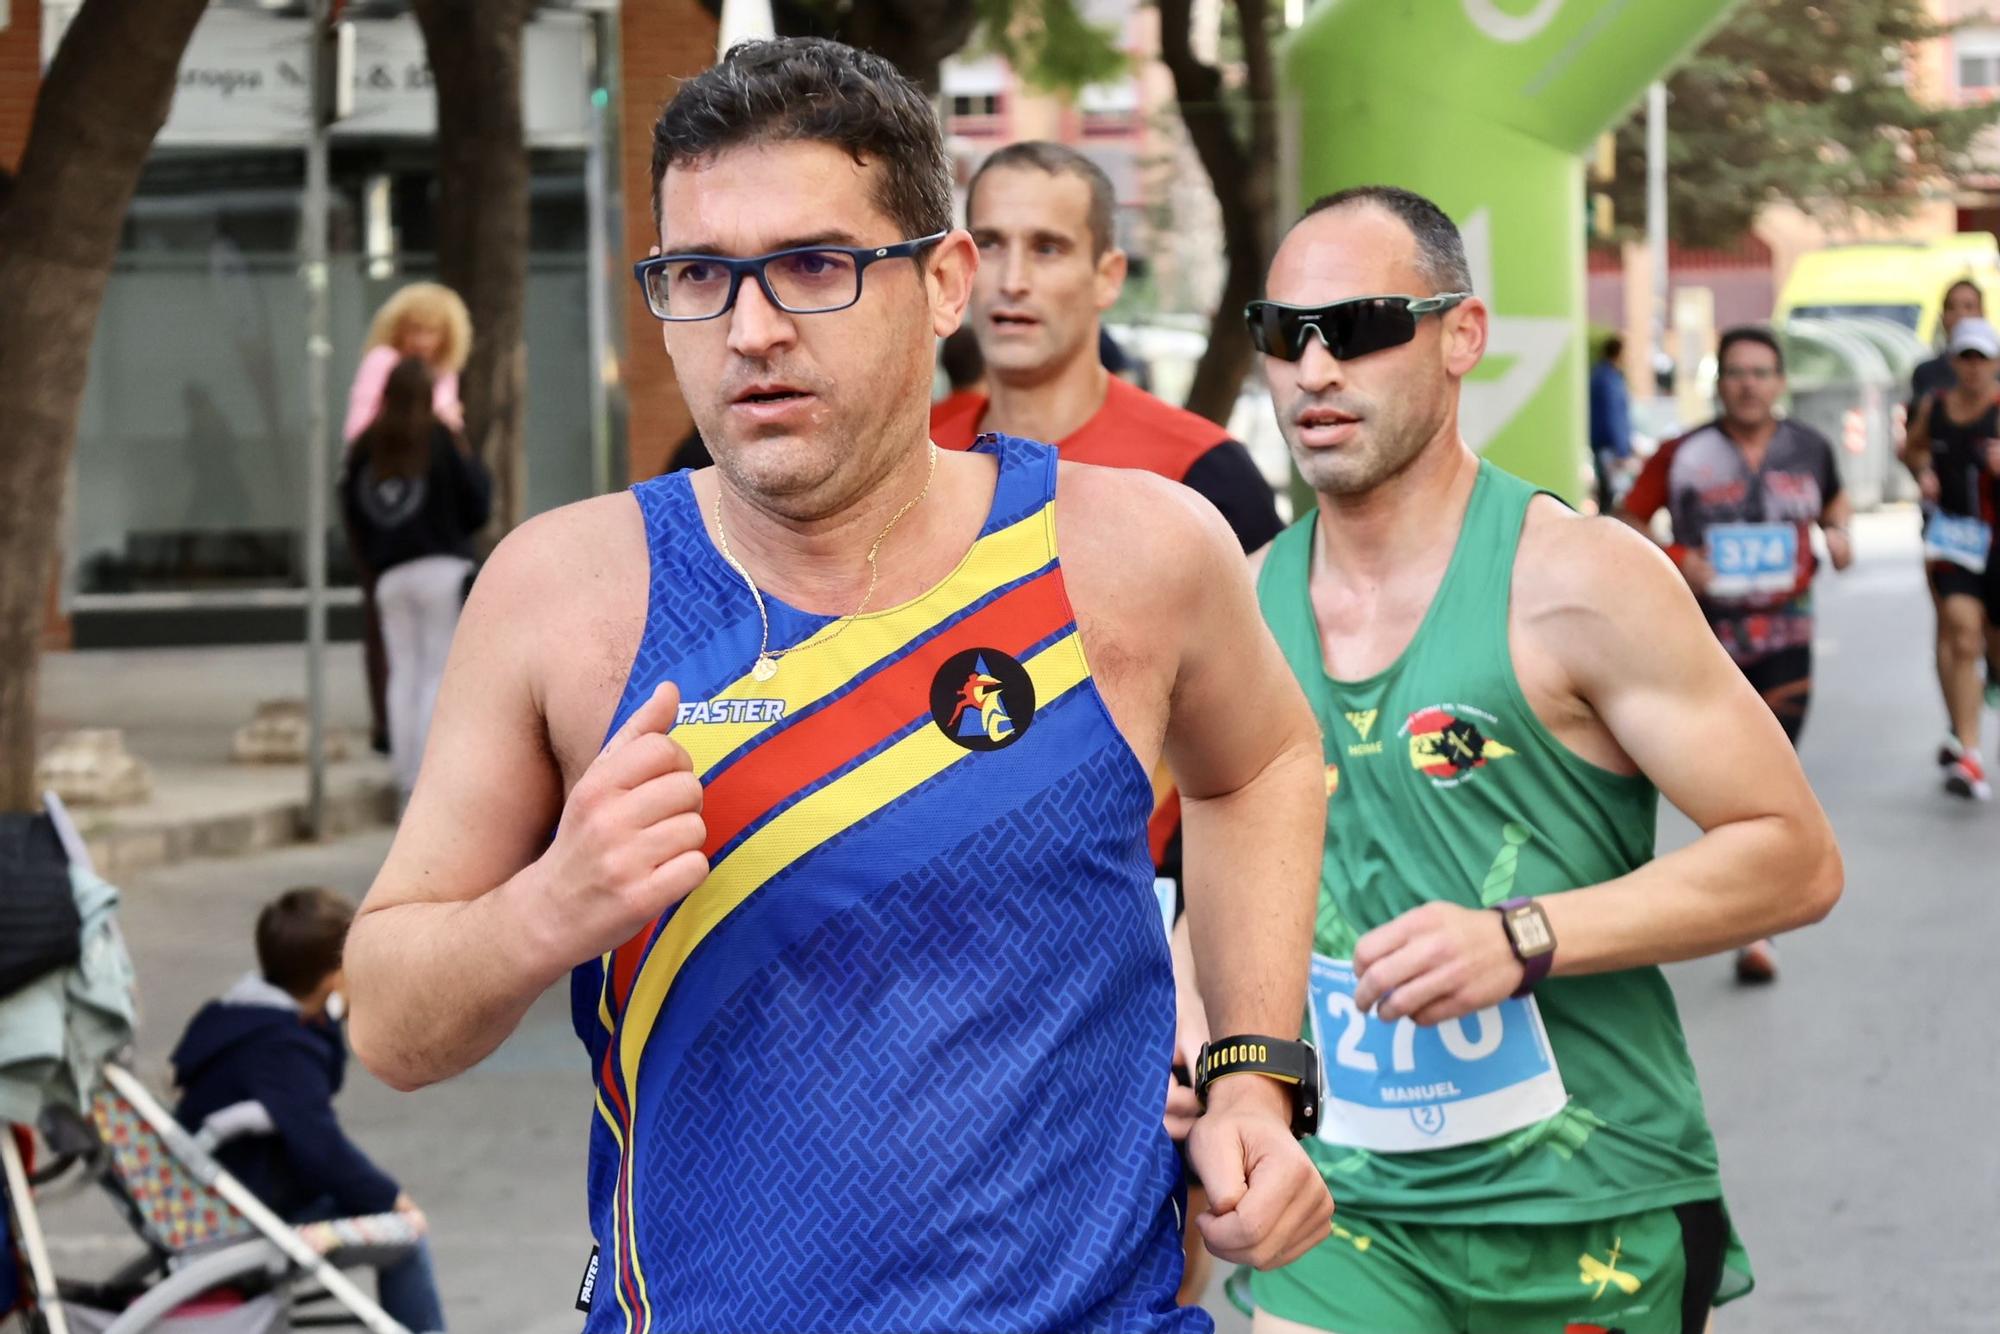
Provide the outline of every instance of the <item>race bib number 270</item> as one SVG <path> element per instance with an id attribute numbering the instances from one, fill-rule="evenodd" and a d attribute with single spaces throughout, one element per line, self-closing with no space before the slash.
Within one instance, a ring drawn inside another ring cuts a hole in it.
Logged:
<path id="1" fill-rule="evenodd" d="M 1351 962 L 1314 955 L 1311 984 L 1313 1040 L 1322 1058 L 1323 1090 L 1319 1137 L 1330 1144 L 1387 1153 L 1424 1151 L 1486 1141 L 1539 1122 L 1561 1110 L 1568 1098 L 1534 997 L 1511 999 L 1473 1014 L 1425 1027 L 1406 1017 L 1389 1023 L 1360 1011 L 1354 1003 L 1355 980 Z"/>

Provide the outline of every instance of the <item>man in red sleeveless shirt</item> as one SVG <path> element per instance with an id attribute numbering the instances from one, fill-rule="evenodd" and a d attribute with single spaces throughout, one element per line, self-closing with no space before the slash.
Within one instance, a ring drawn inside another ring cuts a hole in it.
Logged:
<path id="1" fill-rule="evenodd" d="M 1099 356 L 1100 316 L 1118 299 L 1128 264 L 1113 235 L 1114 195 L 1110 180 L 1088 157 L 1059 144 L 1032 140 L 1005 147 L 985 160 L 967 188 L 967 223 L 981 254 L 967 318 L 987 367 L 986 394 L 957 393 L 933 407 L 932 437 L 945 448 L 964 449 L 981 433 L 998 432 L 1054 442 L 1065 461 L 1143 469 L 1186 484 L 1207 498 L 1226 517 L 1246 553 L 1264 545 L 1282 528 L 1270 488 L 1244 446 L 1207 419 L 1168 404 L 1106 371 Z"/>
<path id="2" fill-rule="evenodd" d="M 942 447 L 965 450 L 981 433 L 1002 432 L 1055 443 L 1066 461 L 1146 470 L 1187 485 L 1210 501 L 1229 523 L 1246 554 L 1267 544 L 1282 527 L 1270 486 L 1243 445 L 1206 418 L 1166 403 L 1107 371 L 1100 356 L 1101 316 L 1117 300 L 1127 273 L 1127 256 L 1115 245 L 1113 185 L 1099 166 L 1069 147 L 1045 141 L 1023 141 L 990 155 L 973 176 L 967 192 L 967 223 L 982 256 L 964 329 L 972 332 L 985 366 L 984 392 L 959 391 L 933 405 L 932 437 Z M 1162 872 L 1178 877 L 1178 801 L 1162 780 L 1161 801 L 1150 832 L 1153 855 Z"/>
<path id="3" fill-rule="evenodd" d="M 956 392 L 933 407 L 931 436 L 943 447 L 964 450 L 983 432 L 1000 432 L 1053 442 L 1066 461 L 1145 470 L 1185 484 L 1208 499 L 1228 521 L 1246 553 L 1265 546 L 1282 528 L 1272 492 L 1246 448 L 1213 422 L 1163 401 L 1106 370 L 1100 354 L 1101 316 L 1118 299 L 1127 271 L 1127 256 L 1114 244 L 1114 187 L 1099 166 L 1069 147 L 1045 141 L 1024 141 L 999 150 L 984 161 L 967 187 L 966 222 L 981 255 L 966 321 L 985 364 L 985 392 Z M 1164 769 L 1154 777 L 1158 802 L 1148 834 L 1159 873 L 1179 881 L 1179 801 Z M 1202 1251 L 1191 1235 L 1182 1300 L 1194 1301 L 1206 1280 Z M 1181 1135 L 1197 1104 L 1191 1087 L 1173 1090 L 1168 1124 Z M 1183 1026 L 1180 1045 L 1189 1056 L 1206 1037 L 1200 1027 Z M 1176 953 L 1186 953 L 1185 931 L 1175 931 Z"/>

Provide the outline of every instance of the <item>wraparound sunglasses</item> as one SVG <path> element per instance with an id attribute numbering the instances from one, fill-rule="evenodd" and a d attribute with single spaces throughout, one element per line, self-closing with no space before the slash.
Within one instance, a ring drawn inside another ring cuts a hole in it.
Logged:
<path id="1" fill-rule="evenodd" d="M 1296 361 L 1304 355 L 1309 335 L 1316 333 L 1330 354 L 1342 362 L 1405 344 L 1413 340 L 1420 318 L 1447 311 L 1473 296 L 1468 292 L 1450 292 L 1422 298 L 1403 295 L 1365 296 L 1313 307 L 1293 306 L 1265 300 L 1252 301 L 1244 310 L 1253 344 L 1260 353 L 1287 361 Z"/>

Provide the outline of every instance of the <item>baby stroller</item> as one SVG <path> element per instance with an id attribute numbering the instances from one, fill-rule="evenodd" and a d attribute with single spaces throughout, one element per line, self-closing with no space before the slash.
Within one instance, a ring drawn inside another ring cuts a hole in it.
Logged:
<path id="1" fill-rule="evenodd" d="M 406 1259 L 421 1239 L 416 1223 L 400 1213 L 292 1227 L 270 1211 L 212 1157 L 221 1138 L 269 1131 L 253 1103 L 191 1136 L 126 1068 L 110 1060 L 78 1060 L 78 1033 L 90 1027 L 64 1014 L 55 1027 L 68 1048 L 54 1064 L 63 1072 L 39 1082 L 47 1091 L 34 1123 L 51 1159 L 32 1173 L 23 1146 L 37 1142 L 24 1125 L 0 1123 L 0 1294 L 7 1291 L 19 1253 L 18 1311 L 29 1334 L 275 1334 L 310 1328 L 361 1328 L 377 1334 L 409 1334 L 343 1271 Z M 131 975 L 115 921 L 116 891 L 94 875 L 57 802 L 26 839 L 58 838 L 84 939 L 79 948 L 53 951 L 57 966 L 10 993 L 0 989 L 0 1023 L 46 1020 L 50 1007 L 104 1005 L 106 976 L 129 985 Z M 143 1246 L 108 1279 L 85 1281 L 60 1277 L 51 1263 L 38 1203 L 94 1184 L 106 1189 Z M 0 918 L 16 922 L 19 895 L 48 888 L 47 876 L 19 875 L 24 840 L 0 829 Z M 6 1298 L 0 1295 L 0 1328 L 6 1328 Z M 8 1084 L 18 1109 L 20 1080 Z"/>

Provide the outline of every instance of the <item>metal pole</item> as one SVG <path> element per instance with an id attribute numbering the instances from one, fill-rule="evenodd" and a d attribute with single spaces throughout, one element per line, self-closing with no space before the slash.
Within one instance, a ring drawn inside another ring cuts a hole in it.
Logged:
<path id="1" fill-rule="evenodd" d="M 26 1168 L 8 1125 L 0 1121 L 0 1188 L 0 1222 L 13 1215 L 20 1248 L 37 1310 L 47 1334 L 70 1334 L 70 1329 L 47 1250 Z"/>
<path id="2" fill-rule="evenodd" d="M 1650 261 L 1651 295 L 1651 340 L 1649 373 L 1656 376 L 1661 354 L 1666 351 L 1669 320 L 1669 253 L 1666 180 L 1667 152 L 1667 91 L 1664 81 L 1656 81 L 1648 88 L 1647 109 L 1647 231 Z"/>
<path id="3" fill-rule="evenodd" d="M 590 426 L 593 493 L 603 494 L 613 490 L 608 376 L 611 352 L 610 303 L 607 287 L 612 278 L 610 260 L 612 218 L 607 199 L 606 176 L 610 164 L 607 149 L 606 63 L 602 46 L 610 19 L 597 15 L 592 22 L 592 93 L 590 99 L 590 124 L 585 167 L 587 229 L 586 287 L 590 377 Z"/>
<path id="4" fill-rule="evenodd" d="M 308 298 L 307 413 L 305 450 L 306 508 L 303 547 L 307 591 L 306 614 L 308 744 L 307 833 L 315 841 L 326 834 L 325 658 L 326 650 L 326 551 L 329 503 L 329 481 L 325 445 L 328 428 L 328 378 L 331 347 L 329 332 L 328 215 L 329 203 L 328 108 L 320 104 L 330 83 L 323 65 L 329 54 L 324 36 L 330 20 L 330 0 L 310 0 L 309 63 L 313 102 L 306 147 L 306 192 L 303 225 L 303 276 Z"/>

